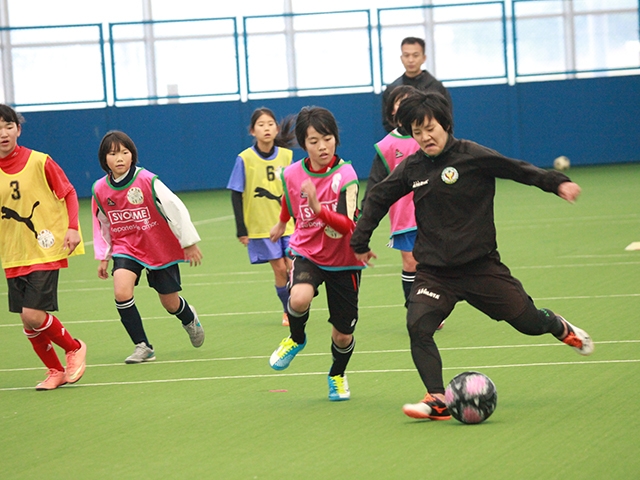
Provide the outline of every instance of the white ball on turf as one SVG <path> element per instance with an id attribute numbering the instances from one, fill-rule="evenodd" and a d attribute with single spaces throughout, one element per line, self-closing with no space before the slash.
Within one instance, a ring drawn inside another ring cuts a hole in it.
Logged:
<path id="1" fill-rule="evenodd" d="M 563 170 L 568 170 L 570 166 L 570 160 L 565 156 L 559 156 L 554 160 L 553 165 L 556 170 L 565 171 Z"/>

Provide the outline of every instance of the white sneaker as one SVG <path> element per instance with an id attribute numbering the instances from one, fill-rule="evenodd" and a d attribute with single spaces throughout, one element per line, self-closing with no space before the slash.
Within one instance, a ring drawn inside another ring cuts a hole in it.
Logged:
<path id="1" fill-rule="evenodd" d="M 155 360 L 155 355 L 154 350 L 149 347 L 143 342 L 136 344 L 133 354 L 126 358 L 125 361 L 126 364 L 136 364 Z"/>
<path id="2" fill-rule="evenodd" d="M 190 305 L 190 309 L 191 309 L 194 315 L 194 320 L 185 326 L 183 323 L 183 327 L 187 332 L 191 342 L 194 347 L 198 348 L 203 344 L 205 337 L 204 331 L 202 327 L 194 307 Z"/>

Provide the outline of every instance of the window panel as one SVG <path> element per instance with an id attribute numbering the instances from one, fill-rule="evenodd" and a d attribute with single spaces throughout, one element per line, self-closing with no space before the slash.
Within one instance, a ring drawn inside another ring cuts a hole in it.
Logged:
<path id="1" fill-rule="evenodd" d="M 436 25 L 434 31 L 436 54 L 435 71 L 439 80 L 456 80 L 506 76 L 506 66 L 504 62 L 504 39 L 502 22 L 486 22 L 482 22 Z"/>
<path id="2" fill-rule="evenodd" d="M 494 3 L 475 6 L 471 5 L 459 6 L 446 6 L 432 8 L 434 22 L 459 22 L 460 20 L 469 21 L 502 18 L 502 4 Z"/>
<path id="3" fill-rule="evenodd" d="M 516 34 L 517 74 L 522 75 L 530 74 L 588 72 L 628 68 L 637 68 L 640 64 L 638 52 L 638 22 L 637 3 L 624 0 L 601 1 L 597 0 L 577 0 L 571 3 L 556 0 L 539 2 L 515 2 L 516 22 Z M 542 6 L 547 7 L 540 12 Z"/>
<path id="4" fill-rule="evenodd" d="M 330 31 L 319 33 L 296 33 L 296 62 L 299 87 L 303 89 L 368 85 L 372 82 L 369 63 L 369 46 L 367 37 L 363 32 L 344 31 Z M 334 45 L 343 45 L 340 49 L 336 50 Z"/>
<path id="5" fill-rule="evenodd" d="M 113 55 L 115 59 L 115 86 L 117 99 L 146 98 L 148 94 L 147 81 L 147 71 L 145 61 L 145 44 L 141 41 L 135 42 L 131 41 L 124 43 L 116 43 L 113 47 Z"/>
<path id="6" fill-rule="evenodd" d="M 134 100 L 154 99 L 177 95 L 192 96 L 239 94 L 235 19 L 199 19 L 170 22 L 154 22 L 112 25 L 116 100 Z M 125 86 L 121 83 L 131 83 Z"/>
<path id="7" fill-rule="evenodd" d="M 247 17 L 244 23 L 247 50 L 246 57 L 248 76 L 249 93 L 253 93 L 330 88 L 352 87 L 373 84 L 370 62 L 371 57 L 369 31 L 369 17 L 367 12 L 342 12 L 338 13 L 311 15 L 290 15 L 271 17 Z M 292 57 L 294 64 L 290 65 Z M 326 67 L 319 68 L 319 64 Z"/>
<path id="8" fill-rule="evenodd" d="M 560 72 L 565 71 L 565 41 L 562 18 L 558 17 L 521 20 L 517 21 L 517 74 L 522 75 L 541 73 Z"/>
<path id="9" fill-rule="evenodd" d="M 156 58 L 156 69 L 158 89 L 158 96 L 175 95 L 176 91 L 180 95 L 234 94 L 238 92 L 237 72 L 235 56 L 227 53 L 236 51 L 233 38 L 220 39 L 190 39 L 168 41 L 156 40 L 155 44 Z"/>
<path id="10" fill-rule="evenodd" d="M 96 102 L 105 101 L 100 36 L 100 27 L 96 25 L 81 27 L 29 28 L 18 28 L 3 32 L 3 37 L 7 43 L 3 48 L 3 58 L 11 60 L 11 83 L 10 102 L 19 105 L 46 104 L 82 102 Z"/>
<path id="11" fill-rule="evenodd" d="M 160 21 L 150 24 L 153 30 L 154 38 L 201 38 L 230 36 L 234 36 L 234 21 L 230 19 L 193 19 L 195 20 L 173 21 L 166 22 Z"/>
<path id="12" fill-rule="evenodd" d="M 7 101 L 5 97 L 5 91 L 4 74 L 0 76 L 0 103 L 7 103 Z M 0 71 L 4 73 L 5 72 L 6 72 L 3 58 L 0 55 Z"/>
<path id="13" fill-rule="evenodd" d="M 291 2 L 293 11 L 299 13 L 326 11 L 356 10 L 367 9 L 374 9 L 392 7 L 398 3 L 397 0 L 351 0 L 347 1 L 341 0 L 325 0 L 320 4 L 306 0 L 292 0 Z M 402 0 L 402 6 L 423 6 L 424 0 Z"/>
<path id="14" fill-rule="evenodd" d="M 640 66 L 640 57 L 637 49 L 629 48 L 638 38 L 638 15 L 618 14 L 606 14 L 604 15 L 581 15 L 576 17 L 575 22 L 576 38 L 586 39 L 577 43 L 576 48 L 576 60 L 577 70 L 611 69 L 635 67 Z"/>
<path id="15" fill-rule="evenodd" d="M 98 23 L 135 21 L 143 20 L 142 7 L 142 0 L 59 0 L 6 0 L 8 5 L 9 22 L 12 27 L 24 26 L 85 24 Z"/>
<path id="16" fill-rule="evenodd" d="M 540 15 L 561 14 L 563 10 L 563 0 L 536 1 L 532 2 L 527 0 L 523 1 L 513 0 L 514 10 L 515 8 L 516 17 L 520 18 L 522 17 Z"/>
<path id="17" fill-rule="evenodd" d="M 232 2 L 216 0 L 179 0 L 179 6 L 175 0 L 151 0 L 153 19 L 158 20 L 189 19 L 198 18 L 214 18 L 256 15 L 271 15 L 283 13 L 285 1 L 244 0 Z M 313 3 L 314 10 L 317 10 L 318 5 Z M 328 10 L 323 5 L 322 10 Z"/>
<path id="18" fill-rule="evenodd" d="M 478 5 L 450 6 L 452 5 L 404 9 L 403 8 L 380 11 L 382 80 L 382 84 L 388 84 L 405 72 L 399 59 L 403 37 L 413 36 L 425 39 L 427 59 L 426 69 L 442 81 L 493 77 L 506 77 L 506 67 L 504 59 L 505 44 L 503 22 L 503 11 L 501 2 Z"/>
<path id="19" fill-rule="evenodd" d="M 248 69 L 250 73 L 249 78 L 249 92 L 255 92 L 281 91 L 288 89 L 288 66 L 286 54 L 286 40 L 283 34 L 274 35 L 270 34 L 265 35 L 258 35 L 249 37 L 248 44 Z"/>
<path id="20" fill-rule="evenodd" d="M 33 48 L 16 48 L 12 51 L 15 97 L 15 104 L 44 104 L 74 102 L 103 101 L 104 97 L 101 65 L 96 60 L 100 58 L 97 46 L 85 45 L 76 45 L 72 46 L 57 46 Z"/>
<path id="21" fill-rule="evenodd" d="M 308 31 L 323 30 L 334 31 L 344 29 L 366 29 L 368 25 L 368 17 L 366 13 L 362 12 L 345 12 L 343 13 L 324 14 L 312 15 L 297 15 L 293 16 L 294 27 L 297 32 L 303 30 Z"/>
<path id="22" fill-rule="evenodd" d="M 572 8 L 574 12 L 584 12 L 588 11 L 590 12 L 598 10 L 627 9 L 637 10 L 638 6 L 638 0 L 573 0 Z"/>
<path id="23" fill-rule="evenodd" d="M 427 69 L 441 80 L 474 83 L 562 78 L 577 71 L 580 76 L 610 75 L 639 68 L 638 0 L 504 0 L 508 15 L 515 13 L 515 39 L 511 39 L 511 23 L 506 24 L 509 38 L 504 40 L 503 3 L 483 0 L 460 0 L 460 7 L 449 0 L 406 0 L 400 8 L 394 0 L 328 0 L 320 5 L 299 0 L 224 2 L 181 1 L 178 10 L 174 0 L 112 0 L 108 2 L 79 0 L 0 0 L 6 3 L 12 29 L 2 32 L 0 100 L 21 105 L 79 104 L 106 101 L 110 104 L 123 99 L 144 102 L 170 96 L 238 96 L 243 99 L 255 93 L 268 97 L 296 91 L 305 92 L 325 89 L 333 94 L 345 88 L 376 90 L 403 74 L 399 45 L 406 36 L 424 37 L 427 45 Z M 246 27 L 246 38 L 237 46 L 236 17 L 241 30 Z M 105 43 L 103 64 L 99 25 L 103 25 Z M 509 42 L 509 68 L 505 65 L 505 41 Z M 92 26 L 62 27 L 71 24 L 97 24 Z M 145 15 L 156 21 L 142 24 Z M 248 74 L 240 79 L 238 66 Z M 47 82 L 34 80 L 45 73 Z M 112 78 L 112 56 L 115 70 Z"/>

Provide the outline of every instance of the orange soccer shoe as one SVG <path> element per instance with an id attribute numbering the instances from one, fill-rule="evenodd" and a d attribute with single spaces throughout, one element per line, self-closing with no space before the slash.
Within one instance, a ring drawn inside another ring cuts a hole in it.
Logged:
<path id="1" fill-rule="evenodd" d="M 67 365 L 66 370 L 66 383 L 73 384 L 80 380 L 85 371 L 86 365 L 86 353 L 87 349 L 86 345 L 82 340 L 76 339 L 80 344 L 80 348 L 66 353 L 66 361 Z"/>
<path id="2" fill-rule="evenodd" d="M 591 355 L 594 350 L 594 344 L 588 333 L 581 329 L 573 325 L 566 320 L 562 316 L 558 315 L 562 321 L 566 324 L 568 334 L 560 341 L 570 346 L 579 354 L 585 356 Z"/>
<path id="3" fill-rule="evenodd" d="M 57 388 L 67 383 L 65 372 L 54 369 L 49 369 L 47 373 L 46 379 L 36 385 L 36 390 L 41 391 L 52 390 Z"/>
<path id="4" fill-rule="evenodd" d="M 421 402 L 414 404 L 405 404 L 403 407 L 403 411 L 408 417 L 419 419 L 442 420 L 449 420 L 451 416 L 445 403 L 441 400 L 427 393 Z"/>

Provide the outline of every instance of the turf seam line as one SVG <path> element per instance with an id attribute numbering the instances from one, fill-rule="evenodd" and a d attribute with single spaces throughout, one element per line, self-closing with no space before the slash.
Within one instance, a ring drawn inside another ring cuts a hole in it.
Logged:
<path id="1" fill-rule="evenodd" d="M 640 293 L 632 293 L 630 294 L 620 294 L 602 295 L 580 296 L 550 297 L 536 297 L 533 301 L 579 300 L 603 299 L 616 298 L 630 298 L 640 297 Z M 265 311 L 237 312 L 205 313 L 199 313 L 199 318 L 237 316 L 281 314 L 282 310 L 269 310 Z M 73 324 L 94 323 L 115 322 L 119 323 L 120 319 L 75 320 L 67 320 L 63 323 Z M 359 310 L 389 308 L 404 308 L 404 304 L 393 304 L 391 305 L 363 305 L 359 306 Z M 143 317 L 143 321 L 152 320 L 169 319 L 174 317 L 168 315 L 151 317 Z M 0 327 L 18 327 L 23 328 L 22 324 L 0 324 Z M 318 306 L 314 307 L 314 311 L 328 311 L 327 307 Z"/>
<path id="2" fill-rule="evenodd" d="M 260 374 L 210 377 L 191 377 L 167 379 L 162 379 L 122 382 L 82 383 L 60 387 L 65 389 L 72 388 L 79 388 L 113 386 L 139 385 L 148 384 L 175 383 L 182 382 L 245 379 L 274 378 L 308 376 L 327 375 L 326 371 L 320 372 L 311 372 L 268 374 Z M 443 370 L 473 370 L 503 368 L 515 368 L 549 366 L 586 365 L 595 365 L 621 363 L 639 363 L 640 359 L 635 360 L 620 360 L 565 362 L 534 363 L 526 364 L 483 365 L 448 367 L 444 367 Z M 406 369 L 364 370 L 358 370 L 348 371 L 349 375 L 359 374 L 402 373 L 415 373 L 415 368 L 408 368 Z M 0 388 L 0 392 L 7 391 L 34 390 L 32 385 L 28 387 L 16 387 Z"/>
<path id="3" fill-rule="evenodd" d="M 155 360 L 152 365 L 163 365 L 227 361 L 256 360 L 261 360 L 268 359 L 270 355 L 249 355 L 251 356 L 235 357 L 205 358 L 176 360 Z M 564 347 L 565 345 L 559 342 L 548 344 L 526 344 L 479 346 L 457 347 L 443 347 L 438 349 L 441 351 L 460 351 L 479 350 L 496 349 L 519 348 L 554 347 Z M 359 355 L 382 354 L 409 353 L 410 349 L 393 349 L 391 350 L 381 350 L 355 351 L 354 355 L 361 356 Z M 8 373 L 24 371 L 37 371 L 42 370 L 42 367 L 20 367 L 22 368 L 0 369 L 0 373 Z M 87 368 L 110 367 L 121 367 L 132 368 L 120 362 L 116 363 L 102 364 L 87 364 Z M 598 341 L 597 345 L 636 343 L 640 343 L 640 340 L 612 340 L 610 341 Z M 318 357 L 331 355 L 332 354 L 324 351 L 319 353 L 299 353 L 296 357 Z"/>

